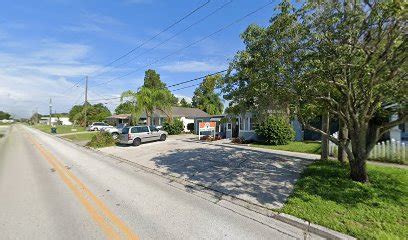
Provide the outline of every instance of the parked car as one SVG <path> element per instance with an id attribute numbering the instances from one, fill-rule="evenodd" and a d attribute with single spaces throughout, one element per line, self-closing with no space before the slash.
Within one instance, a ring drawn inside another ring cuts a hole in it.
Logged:
<path id="1" fill-rule="evenodd" d="M 131 126 L 123 128 L 122 131 L 119 142 L 122 144 L 131 144 L 135 146 L 139 146 L 141 143 L 158 140 L 165 141 L 167 137 L 168 133 L 165 131 L 160 130 L 153 126 L 139 125 L 141 126 Z"/>
<path id="2" fill-rule="evenodd" d="M 100 131 L 106 128 L 110 127 L 111 126 L 103 122 L 95 122 L 93 123 L 89 126 L 87 128 L 88 131 Z"/>
<path id="3" fill-rule="evenodd" d="M 122 132 L 123 128 L 124 128 L 128 125 L 126 124 L 120 124 L 115 127 L 113 126 L 106 127 L 108 128 L 103 129 L 103 131 L 108 132 L 112 135 L 113 139 L 115 139 L 115 140 L 119 138 L 119 137 Z"/>

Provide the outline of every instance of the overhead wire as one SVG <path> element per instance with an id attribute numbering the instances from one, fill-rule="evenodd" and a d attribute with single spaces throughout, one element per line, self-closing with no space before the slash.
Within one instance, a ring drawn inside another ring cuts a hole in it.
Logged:
<path id="1" fill-rule="evenodd" d="M 265 4 L 253 11 L 252 11 L 245 15 L 226 25 L 222 27 L 208 35 L 181 48 L 161 58 L 157 59 L 154 61 L 146 65 L 129 72 L 125 74 L 108 80 L 94 86 L 98 86 L 106 84 L 111 82 L 117 80 L 121 79 L 134 73 L 139 71 L 140 69 L 144 69 L 163 60 L 180 52 L 188 48 L 209 38 L 223 31 L 240 22 L 246 18 L 256 13 L 265 8 L 273 3 L 273 1 L 271 1 L 266 4 Z"/>
<path id="2" fill-rule="evenodd" d="M 100 69 L 95 71 L 94 73 L 95 73 L 104 69 L 110 66 L 116 62 L 128 56 L 138 49 L 142 47 L 149 42 L 155 39 L 162 34 L 189 17 L 202 8 L 209 4 L 211 0 L 207 0 L 205 3 L 197 7 L 184 16 L 162 30 L 158 33 L 153 36 L 147 40 L 141 43 L 137 46 L 124 54 L 115 59 L 109 63 L 105 65 Z M 96 76 L 91 76 L 94 77 Z"/>
<path id="3" fill-rule="evenodd" d="M 194 26 L 202 22 L 216 13 L 224 8 L 228 5 L 234 1 L 230 0 L 219 7 L 213 11 L 197 21 L 191 24 L 185 28 L 159 43 L 153 47 L 133 57 L 127 61 L 113 67 L 109 70 L 96 75 L 92 77 L 95 78 L 102 75 L 110 72 L 115 68 L 117 68 L 128 64 L 132 62 L 141 56 L 142 56 L 163 45 L 163 44 L 168 42 L 181 34 L 185 32 Z"/>

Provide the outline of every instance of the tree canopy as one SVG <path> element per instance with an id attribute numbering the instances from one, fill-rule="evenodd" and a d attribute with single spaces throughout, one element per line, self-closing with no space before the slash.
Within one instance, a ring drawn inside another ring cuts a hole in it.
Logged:
<path id="1" fill-rule="evenodd" d="M 2 111 L 0 111 L 0 120 L 7 119 L 9 119 L 11 116 L 9 113 Z"/>
<path id="2" fill-rule="evenodd" d="M 115 114 L 131 114 L 134 110 L 135 107 L 136 109 L 136 102 L 130 101 L 125 101 L 121 103 L 115 108 Z"/>
<path id="3" fill-rule="evenodd" d="M 121 100 L 127 99 L 135 104 L 131 110 L 132 117 L 133 121 L 138 121 L 142 112 L 145 112 L 147 120 L 147 124 L 150 125 L 151 123 L 151 117 L 155 109 L 161 110 L 168 115 L 169 119 L 171 119 L 171 107 L 177 104 L 178 100 L 167 88 L 165 84 L 161 81 L 160 76 L 153 70 L 150 69 L 145 72 L 144 84 L 137 92 L 130 90 L 123 92 L 121 96 Z"/>
<path id="4" fill-rule="evenodd" d="M 182 98 L 179 103 L 180 108 L 181 107 L 185 107 L 190 108 L 192 107 L 191 103 L 189 103 L 184 99 L 186 98 Z"/>
<path id="5" fill-rule="evenodd" d="M 222 114 L 224 107 L 220 95 L 215 92 L 215 88 L 220 81 L 222 77 L 219 73 L 218 75 L 207 76 L 203 81 L 196 89 L 194 92 L 194 95 L 192 99 L 192 106 L 200 109 L 206 112 L 211 115 Z"/>
<path id="6" fill-rule="evenodd" d="M 341 1 L 309 2 L 299 7 L 294 7 L 287 1 L 283 1 L 278 8 L 279 13 L 271 19 L 271 24 L 266 28 L 255 25 L 249 26 L 242 36 L 246 49 L 238 52 L 230 66 L 230 73 L 225 80 L 224 97 L 231 101 L 231 106 L 240 109 L 240 105 L 261 113 L 287 108 L 300 119 L 305 128 L 327 135 L 324 131 L 313 127 L 308 122 L 326 110 L 342 121 L 349 130 L 348 140 L 341 144 L 335 137 L 327 136 L 334 142 L 343 146 L 347 151 L 353 180 L 367 182 L 366 162 L 369 153 L 381 136 L 392 127 L 407 121 L 407 56 L 406 13 L 401 1 L 375 1 Z M 398 116 L 396 120 L 390 121 L 392 115 Z"/>
<path id="7" fill-rule="evenodd" d="M 105 119 L 111 115 L 111 113 L 108 108 L 101 103 L 93 105 L 89 104 L 83 105 L 77 105 L 73 106 L 68 114 L 69 118 L 70 121 L 80 125 L 84 126 L 89 123 L 96 122 L 104 121 Z"/>

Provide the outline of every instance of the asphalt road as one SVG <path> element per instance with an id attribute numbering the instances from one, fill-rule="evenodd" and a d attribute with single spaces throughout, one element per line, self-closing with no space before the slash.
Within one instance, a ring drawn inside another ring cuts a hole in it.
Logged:
<path id="1" fill-rule="evenodd" d="M 220 204 L 188 192 L 185 188 L 173 184 L 168 180 L 116 160 L 82 148 L 73 144 L 22 125 L 14 125 L 0 146 L 0 239 L 7 239 L 214 239 L 285 239 L 304 238 L 304 233 L 298 229 L 275 220 L 226 203 Z"/>

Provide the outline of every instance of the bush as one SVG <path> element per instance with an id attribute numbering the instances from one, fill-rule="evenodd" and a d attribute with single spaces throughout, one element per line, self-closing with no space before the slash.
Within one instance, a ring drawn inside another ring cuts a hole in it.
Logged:
<path id="1" fill-rule="evenodd" d="M 191 131 L 189 132 L 194 132 L 195 128 L 194 130 L 194 123 L 188 123 L 187 126 L 187 130 Z"/>
<path id="2" fill-rule="evenodd" d="M 177 135 L 182 133 L 184 129 L 184 126 L 182 121 L 178 119 L 175 119 L 171 122 L 165 122 L 163 125 L 163 129 L 170 135 Z"/>
<path id="3" fill-rule="evenodd" d="M 92 137 L 91 141 L 87 143 L 87 146 L 95 148 L 99 148 L 104 147 L 111 146 L 115 145 L 116 142 L 115 141 L 112 137 L 110 133 L 106 132 L 98 132 L 97 134 Z"/>
<path id="4" fill-rule="evenodd" d="M 294 139 L 295 133 L 291 125 L 287 121 L 284 117 L 278 116 L 271 116 L 264 122 L 260 124 L 256 127 L 255 131 L 261 138 L 265 143 L 272 145 L 285 145 Z"/>

